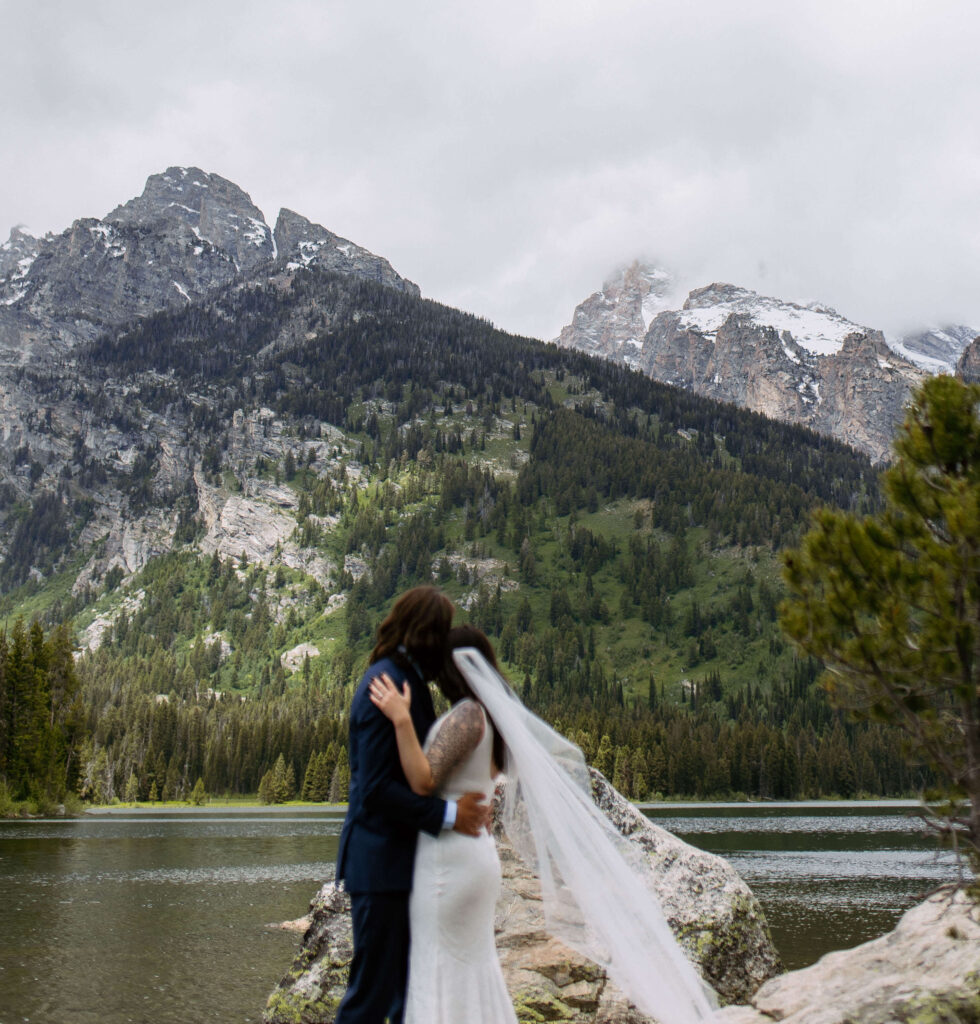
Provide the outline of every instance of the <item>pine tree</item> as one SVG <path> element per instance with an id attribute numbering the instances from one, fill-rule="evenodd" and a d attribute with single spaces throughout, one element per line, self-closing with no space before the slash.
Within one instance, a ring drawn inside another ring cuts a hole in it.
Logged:
<path id="1" fill-rule="evenodd" d="M 885 507 L 879 514 L 862 519 L 850 513 L 821 510 L 799 548 L 786 554 L 784 573 L 792 595 L 782 617 L 783 627 L 802 649 L 828 665 L 823 681 L 833 701 L 859 718 L 896 724 L 904 735 L 912 756 L 938 773 L 947 802 L 937 826 L 973 850 L 976 870 L 980 873 L 980 387 L 941 376 L 927 380 L 915 395 L 895 444 L 895 462 L 884 476 Z M 839 793 L 850 796 L 857 784 L 851 752 L 842 752 L 835 766 Z"/>
<path id="2" fill-rule="evenodd" d="M 629 749 L 625 746 L 619 746 L 616 751 L 612 782 L 613 788 L 629 799 L 632 789 L 632 762 Z"/>
<path id="3" fill-rule="evenodd" d="M 272 775 L 270 787 L 271 803 L 284 803 L 292 799 L 295 792 L 295 781 L 292 766 L 286 764 L 284 755 L 280 753 L 272 770 Z"/>
<path id="4" fill-rule="evenodd" d="M 594 763 L 594 767 L 606 778 L 611 781 L 615 766 L 615 752 L 613 748 L 610 736 L 604 733 L 600 740 Z"/>
<path id="5" fill-rule="evenodd" d="M 340 749 L 338 756 L 337 764 L 332 777 L 328 797 L 329 803 L 342 803 L 347 801 L 349 788 L 350 774 L 347 751 L 345 747 Z"/>
<path id="6" fill-rule="evenodd" d="M 273 787 L 273 773 L 271 769 L 264 773 L 259 784 L 258 791 L 258 796 L 261 803 L 270 804 L 275 802 Z"/>
<path id="7" fill-rule="evenodd" d="M 316 771 L 320 761 L 320 757 L 319 753 L 315 752 L 310 755 L 304 777 L 301 793 L 302 800 L 309 802 L 316 800 L 315 791 L 315 781 Z"/>

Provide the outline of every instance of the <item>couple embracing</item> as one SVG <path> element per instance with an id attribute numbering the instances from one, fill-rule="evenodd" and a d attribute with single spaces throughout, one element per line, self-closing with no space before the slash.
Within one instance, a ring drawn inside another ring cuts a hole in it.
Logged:
<path id="1" fill-rule="evenodd" d="M 600 964 L 633 1003 L 665 1024 L 693 1024 L 713 1011 L 712 995 L 677 945 L 630 846 L 593 805 L 588 772 L 580 751 L 526 709 L 499 673 L 491 644 L 479 630 L 466 626 L 450 629 L 454 606 L 434 587 L 419 587 L 402 594 L 380 627 L 370 664 L 355 693 L 350 714 L 349 752 L 351 775 L 348 812 L 341 836 L 336 874 L 350 894 L 354 945 L 348 988 L 334 1019 L 342 1024 L 517 1024 L 494 943 L 494 909 L 500 886 L 500 867 L 489 825 L 489 802 L 498 774 L 504 779 L 503 826 L 512 844 L 540 879 L 546 924 L 555 937 Z M 428 680 L 435 680 L 452 707 L 436 721 Z"/>

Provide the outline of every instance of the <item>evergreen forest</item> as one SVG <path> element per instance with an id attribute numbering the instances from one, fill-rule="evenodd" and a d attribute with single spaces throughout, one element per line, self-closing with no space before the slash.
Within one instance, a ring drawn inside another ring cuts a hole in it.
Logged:
<path id="1" fill-rule="evenodd" d="M 653 381 L 624 367 L 497 330 L 487 321 L 365 281 L 299 270 L 289 280 L 232 287 L 207 303 L 155 315 L 78 351 L 75 374 L 26 368 L 24 379 L 55 402 L 70 402 L 131 443 L 139 455 L 122 464 L 77 445 L 54 491 L 39 476 L 30 498 L 8 509 L 20 532 L 0 568 L 4 613 L 14 625 L 0 644 L 0 771 L 9 797 L 77 795 L 96 802 L 200 799 L 203 794 L 341 802 L 347 792 L 346 709 L 367 662 L 375 628 L 397 594 L 418 583 L 436 583 L 454 600 L 458 617 L 487 631 L 516 690 L 533 709 L 582 746 L 588 759 L 631 798 L 784 798 L 912 795 L 931 783 L 929 771 L 906 762 L 896 732 L 834 711 L 818 683 L 820 663 L 798 657 L 780 630 L 781 550 L 799 541 L 820 506 L 861 514 L 879 508 L 878 473 L 866 457 L 831 439 Z M 209 550 L 199 491 L 227 498 L 275 488 L 294 522 L 288 539 L 304 557 L 251 560 L 244 551 Z M 116 567 L 80 580 L 79 572 L 100 550 L 92 525 L 101 493 L 123 494 L 129 516 L 160 514 L 176 524 L 169 544 L 132 575 Z M 183 478 L 168 463 L 160 422 L 189 452 Z"/>

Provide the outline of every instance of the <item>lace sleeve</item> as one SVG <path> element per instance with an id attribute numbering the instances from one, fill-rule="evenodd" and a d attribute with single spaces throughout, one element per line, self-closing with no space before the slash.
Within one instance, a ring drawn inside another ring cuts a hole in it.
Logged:
<path id="1" fill-rule="evenodd" d="M 486 727 L 484 714 L 480 704 L 470 699 L 464 699 L 457 704 L 443 722 L 426 752 L 436 790 L 440 789 L 443 782 L 453 768 L 464 760 L 476 747 L 482 738 Z"/>

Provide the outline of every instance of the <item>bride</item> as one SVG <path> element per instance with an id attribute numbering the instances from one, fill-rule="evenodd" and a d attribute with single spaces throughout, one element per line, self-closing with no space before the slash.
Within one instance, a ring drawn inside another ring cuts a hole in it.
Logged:
<path id="1" fill-rule="evenodd" d="M 470 625 L 451 629 L 447 643 L 452 655 L 438 681 L 452 708 L 434 723 L 422 748 L 409 716 L 410 693 L 400 692 L 385 675 L 372 681 L 370 699 L 393 722 L 402 767 L 414 792 L 454 798 L 467 791 L 492 792 L 494 777 L 504 772 L 503 826 L 513 846 L 541 880 L 543 906 L 550 933 L 600 965 L 636 1007 L 665 1024 L 693 1024 L 708 1017 L 716 1006 L 713 993 L 696 972 L 676 942 L 655 897 L 648 890 L 636 849 L 613 828 L 591 799 L 591 781 L 581 751 L 525 708 L 499 673 L 492 645 L 483 633 Z M 517 1024 L 493 941 L 494 910 L 501 883 L 499 859 L 489 832 L 477 840 L 450 832 L 435 837 L 420 832 L 409 909 L 411 943 L 405 1024 Z"/>

